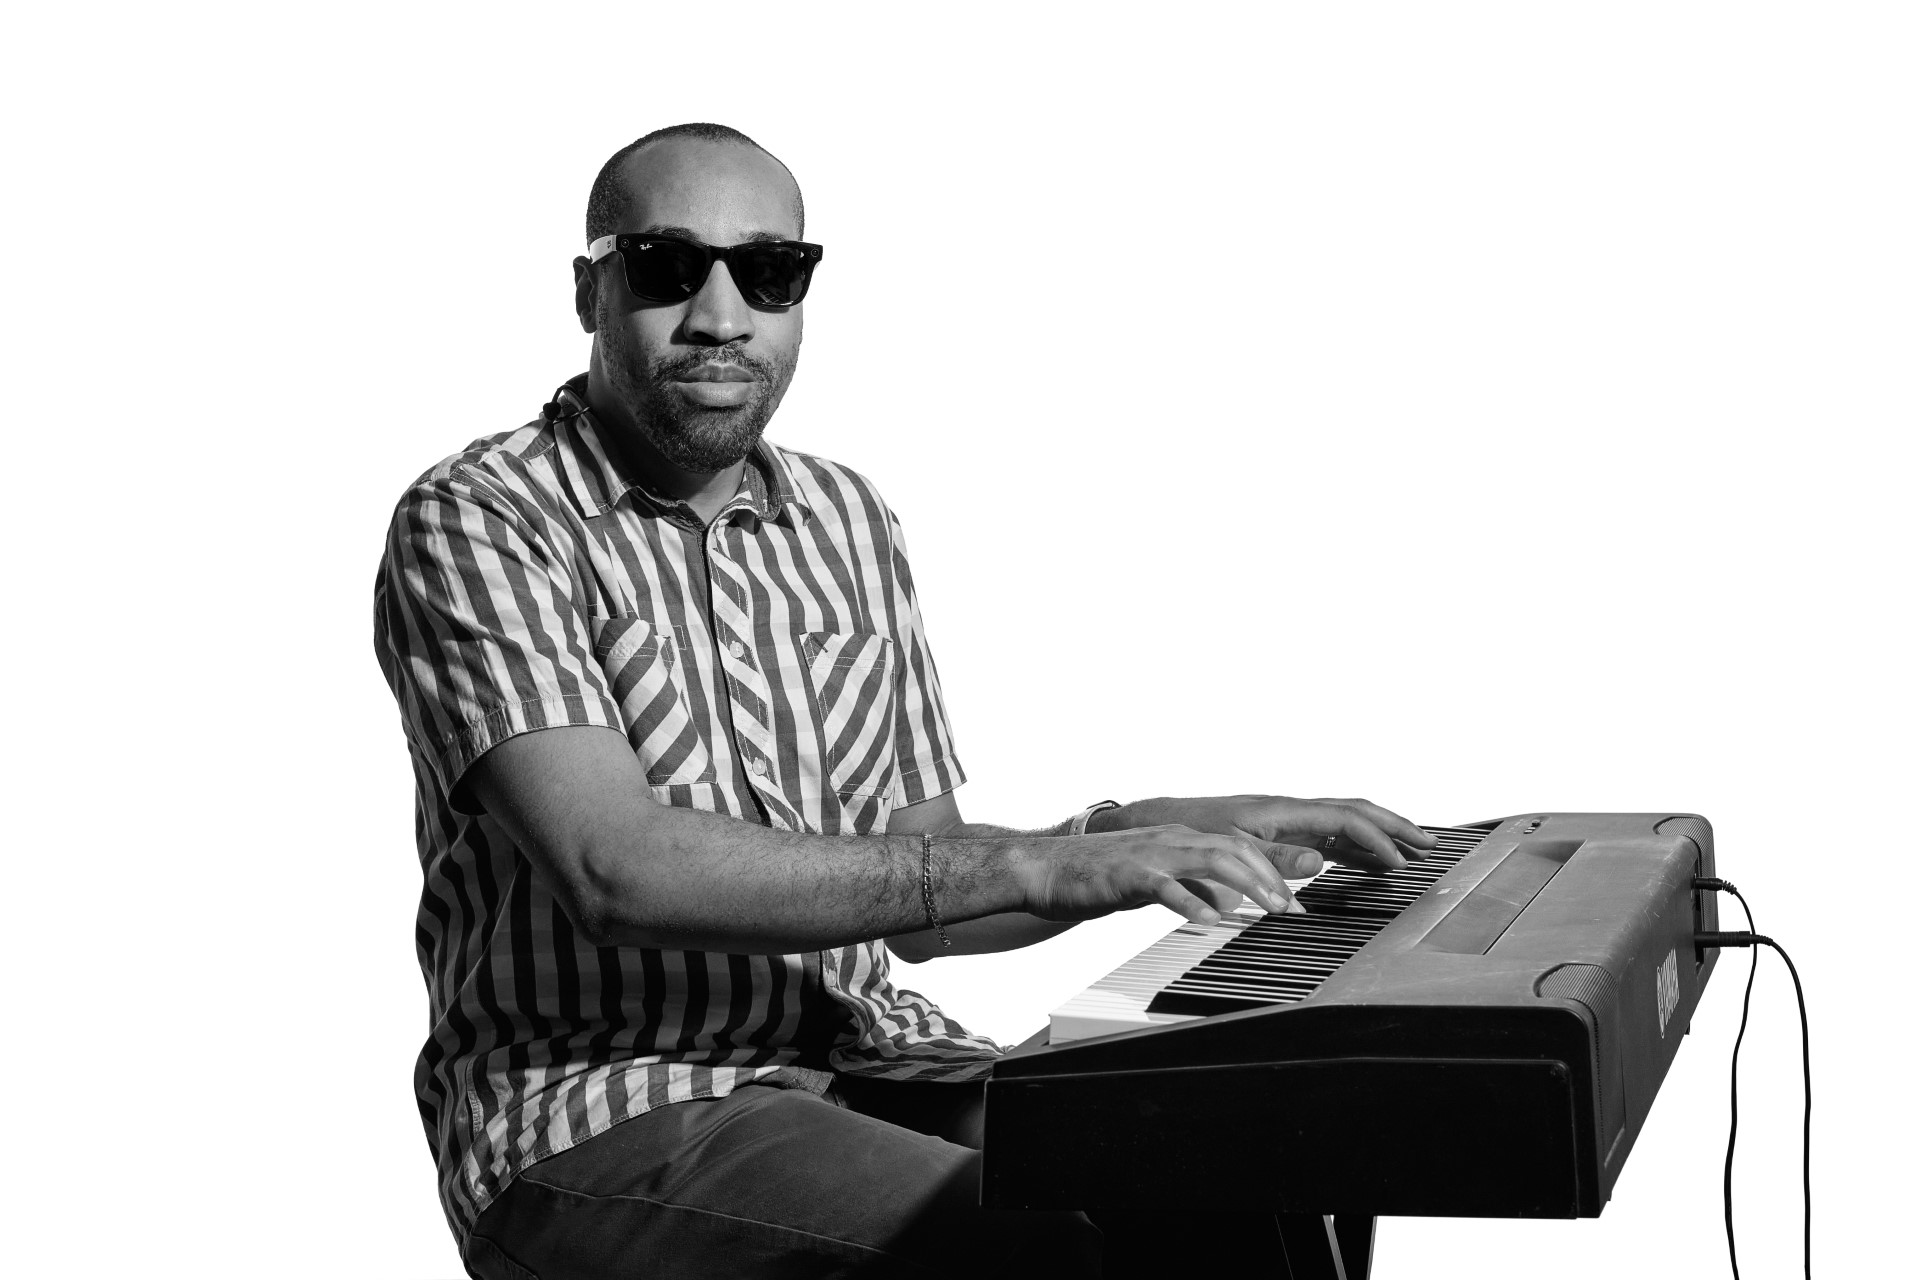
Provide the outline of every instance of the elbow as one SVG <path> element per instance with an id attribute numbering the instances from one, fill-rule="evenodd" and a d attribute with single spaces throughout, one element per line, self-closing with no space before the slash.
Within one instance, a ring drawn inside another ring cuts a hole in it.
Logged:
<path id="1" fill-rule="evenodd" d="M 622 946 L 682 949 L 690 947 L 712 949 L 710 945 L 677 934 L 672 930 L 636 918 L 606 897 L 560 903 L 572 924 L 577 938 L 595 949 Z"/>
<path id="2" fill-rule="evenodd" d="M 629 863 L 617 858 L 597 858 L 589 852 L 575 863 L 554 896 L 574 928 L 577 937 L 591 947 L 641 946 L 662 949 L 722 949 L 702 930 L 691 927 L 676 914 L 672 886 L 635 878 Z"/>
<path id="3" fill-rule="evenodd" d="M 555 901 L 571 925 L 576 938 L 593 948 L 599 948 L 619 945 L 622 930 L 618 915 L 611 901 L 604 896 L 592 893 L 575 884 L 554 892 Z"/>
<path id="4" fill-rule="evenodd" d="M 892 955 L 906 963 L 917 964 L 932 958 L 933 953 L 931 949 L 922 944 L 917 935 L 905 935 L 885 938 L 886 947 Z"/>
<path id="5" fill-rule="evenodd" d="M 602 948 L 637 942 L 637 923 L 623 907 L 632 895 L 622 891 L 610 876 L 597 872 L 591 856 L 581 860 L 553 886 L 555 900 L 571 924 L 577 937 L 591 947 Z"/>
<path id="6" fill-rule="evenodd" d="M 583 904 L 563 904 L 562 909 L 572 923 L 576 936 L 589 946 L 597 949 L 619 945 L 622 932 L 610 910 L 602 903 L 589 908 Z"/>

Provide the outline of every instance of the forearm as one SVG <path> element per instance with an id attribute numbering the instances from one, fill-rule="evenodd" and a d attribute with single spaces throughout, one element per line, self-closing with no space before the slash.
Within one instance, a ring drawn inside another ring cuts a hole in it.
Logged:
<path id="1" fill-rule="evenodd" d="M 580 934 L 593 945 L 626 945 L 753 954 L 789 954 L 850 944 L 923 928 L 927 921 L 921 885 L 921 842 L 915 835 L 843 836 L 791 832 L 653 801 L 624 738 L 598 728 L 571 728 L 520 735 L 496 746 L 469 771 L 473 794 L 527 858 Z M 1025 847 L 1037 842 L 1012 834 L 1007 838 L 941 842 L 937 887 L 942 917 L 961 922 L 1021 906 Z"/>
<path id="2" fill-rule="evenodd" d="M 738 953 L 786 954 L 840 946 L 924 928 L 927 920 L 922 884 L 922 842 L 914 836 L 826 836 L 775 830 L 713 814 L 656 805 L 638 838 L 600 843 L 582 862 L 601 915 L 592 930 L 602 945 L 640 945 Z M 938 907 L 943 920 L 958 925 L 1017 907 L 1012 866 L 1022 855 L 1019 832 L 996 839 L 941 840 L 937 856 Z"/>
<path id="3" fill-rule="evenodd" d="M 945 825 L 930 833 L 947 839 L 966 839 L 1013 840 L 1065 836 L 1068 832 L 1071 818 L 1046 829 L 1034 830 L 1024 830 L 984 823 L 959 822 Z"/>

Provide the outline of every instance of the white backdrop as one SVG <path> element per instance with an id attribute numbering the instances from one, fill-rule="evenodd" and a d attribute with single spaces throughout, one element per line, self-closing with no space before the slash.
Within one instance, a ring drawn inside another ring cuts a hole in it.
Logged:
<path id="1" fill-rule="evenodd" d="M 411 477 L 473 437 L 519 425 L 587 358 L 568 288 L 588 184 L 606 154 L 660 124 L 715 119 L 748 131 L 794 167 L 825 257 L 799 375 L 771 435 L 871 474 L 904 518 L 978 819 L 1038 826 L 1099 798 L 1235 790 L 1368 796 L 1432 823 L 1549 809 L 1696 809 L 1715 821 L 1722 865 L 1802 966 L 1814 1014 L 1816 1231 L 1826 1274 L 1865 1274 L 1914 1196 L 1909 864 L 1913 856 L 1913 449 L 1917 312 L 1916 23 L 1904 4 L 1235 5 L 891 6 L 83 5 L 7 21 L 9 538 L 20 609 L 7 633 L 19 704 L 7 957 L 15 1255 L 27 1275 L 458 1276 L 409 1088 L 427 1009 L 410 939 L 417 875 L 400 726 L 370 652 L 369 590 L 390 505 Z M 1376 1276 L 1723 1275 L 1719 1173 L 1743 955 L 1728 955 L 1603 1218 L 1581 1222 L 1384 1221 Z M 1799 1036 L 1783 968 L 1765 957 L 1744 1062 L 1739 1221 L 1749 1276 L 1798 1273 Z M 1004 1040 L 1172 924 L 1154 908 L 1004 958 L 933 961 L 903 978 Z"/>

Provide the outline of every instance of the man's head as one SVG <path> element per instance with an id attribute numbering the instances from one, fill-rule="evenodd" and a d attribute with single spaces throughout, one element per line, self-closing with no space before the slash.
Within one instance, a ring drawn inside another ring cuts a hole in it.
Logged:
<path id="1" fill-rule="evenodd" d="M 792 378 L 802 334 L 801 306 L 773 308 L 749 305 L 723 262 L 715 261 L 696 294 L 678 303 L 643 302 L 630 292 L 619 252 L 592 263 L 585 256 L 575 259 L 576 309 L 584 329 L 595 335 L 591 389 L 596 410 L 682 471 L 712 473 L 739 462 L 759 439 Z M 720 248 L 762 239 L 800 240 L 804 229 L 800 190 L 785 166 L 741 133 L 718 125 L 690 124 L 657 131 L 622 149 L 607 162 L 594 183 L 587 211 L 588 242 L 609 234 L 636 233 L 677 237 Z"/>

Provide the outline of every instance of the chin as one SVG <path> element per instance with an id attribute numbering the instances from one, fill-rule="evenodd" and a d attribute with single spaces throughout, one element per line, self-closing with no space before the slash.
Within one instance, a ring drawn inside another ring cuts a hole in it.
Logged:
<path id="1" fill-rule="evenodd" d="M 764 424 L 744 425 L 712 423 L 684 431 L 676 431 L 652 442 L 656 450 L 670 463 L 687 471 L 709 473 L 724 470 L 740 462 L 748 456 L 763 433 Z"/>

